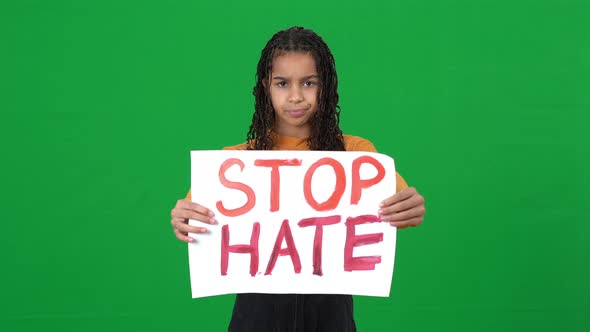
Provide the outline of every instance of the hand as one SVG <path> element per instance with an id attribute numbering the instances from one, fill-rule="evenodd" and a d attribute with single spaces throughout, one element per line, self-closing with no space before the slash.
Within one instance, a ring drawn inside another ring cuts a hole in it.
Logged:
<path id="1" fill-rule="evenodd" d="M 420 225 L 423 221 L 425 212 L 424 199 L 414 187 L 408 187 L 381 202 L 379 213 L 381 220 L 387 222 L 392 226 L 402 229 L 410 226 L 414 227 Z"/>
<path id="2" fill-rule="evenodd" d="M 191 219 L 203 222 L 211 225 L 216 223 L 213 212 L 210 210 L 198 204 L 185 199 L 181 199 L 177 201 L 176 205 L 171 212 L 171 224 L 178 239 L 185 242 L 195 242 L 194 238 L 188 236 L 188 233 L 207 233 L 207 229 L 203 227 L 197 227 L 188 225 L 188 220 Z"/>

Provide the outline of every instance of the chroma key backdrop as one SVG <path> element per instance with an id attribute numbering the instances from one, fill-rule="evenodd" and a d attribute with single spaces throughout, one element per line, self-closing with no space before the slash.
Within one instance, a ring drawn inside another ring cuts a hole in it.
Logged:
<path id="1" fill-rule="evenodd" d="M 394 157 L 399 173 L 426 198 L 426 216 L 422 226 L 398 231 L 394 273 L 389 298 L 355 296 L 355 318 L 360 331 L 588 331 L 590 324 L 590 215 L 587 204 L 590 197 L 590 3 L 585 0 L 530 0 L 256 1 L 125 0 L 79 1 L 4 0 L 0 4 L 0 140 L 1 144 L 0 331 L 226 331 L 235 295 L 191 299 L 187 245 L 175 239 L 170 224 L 170 210 L 190 189 L 190 150 L 218 149 L 243 142 L 255 107 L 252 93 L 256 65 L 266 41 L 277 31 L 297 24 L 312 29 L 324 38 L 334 54 L 338 72 L 342 131 L 370 139 L 381 153 Z"/>

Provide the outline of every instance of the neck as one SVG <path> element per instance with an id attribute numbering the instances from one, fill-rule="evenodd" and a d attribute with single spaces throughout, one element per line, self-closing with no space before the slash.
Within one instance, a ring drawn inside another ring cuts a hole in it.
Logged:
<path id="1" fill-rule="evenodd" d="M 307 127 L 287 127 L 287 128 L 276 125 L 275 125 L 273 129 L 274 132 L 280 135 L 301 138 L 308 138 L 311 134 L 311 129 Z"/>

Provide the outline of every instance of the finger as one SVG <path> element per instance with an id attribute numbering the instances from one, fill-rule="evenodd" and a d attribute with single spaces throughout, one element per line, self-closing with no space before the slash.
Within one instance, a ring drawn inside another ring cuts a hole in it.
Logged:
<path id="1" fill-rule="evenodd" d="M 390 225 L 399 229 L 403 229 L 409 227 L 415 227 L 419 225 L 423 222 L 423 218 L 421 217 L 418 217 L 399 222 L 389 222 Z"/>
<path id="2" fill-rule="evenodd" d="M 381 202 L 379 207 L 384 207 L 392 205 L 396 203 L 407 199 L 417 193 L 416 189 L 412 187 L 408 187 Z"/>
<path id="3" fill-rule="evenodd" d="M 188 235 L 182 233 L 177 229 L 175 227 L 174 231 L 176 238 L 184 242 L 190 243 L 193 242 L 197 242 L 196 239 L 193 238 L 188 236 Z"/>
<path id="4" fill-rule="evenodd" d="M 173 217 L 171 220 L 171 224 L 173 228 L 177 228 L 178 225 L 182 224 L 186 224 L 188 223 L 188 219 L 182 218 Z"/>
<path id="5" fill-rule="evenodd" d="M 193 226 L 183 223 L 179 223 L 175 225 L 175 229 L 178 229 L 181 233 L 185 234 L 192 233 L 207 233 L 208 231 L 207 229 L 203 227 Z"/>
<path id="6" fill-rule="evenodd" d="M 176 207 L 172 209 L 171 216 L 174 218 L 191 219 L 203 222 L 205 223 L 214 224 L 216 223 L 216 219 L 213 217 L 196 212 L 192 210 L 184 209 Z"/>
<path id="7" fill-rule="evenodd" d="M 196 233 L 203 233 L 207 231 L 207 229 L 199 226 L 193 226 L 188 224 L 188 220 L 187 219 L 179 218 L 173 218 L 171 222 L 173 228 L 175 229 L 179 229 L 185 234 L 189 232 Z"/>
<path id="8" fill-rule="evenodd" d="M 410 209 L 424 204 L 424 199 L 420 194 L 416 194 L 405 200 L 395 203 L 392 205 L 381 208 L 378 212 L 382 215 L 386 215 L 395 213 L 405 211 Z"/>
<path id="9" fill-rule="evenodd" d="M 213 211 L 197 203 L 184 199 L 179 199 L 176 206 L 178 208 L 195 211 L 201 214 L 208 216 L 213 217 L 214 215 Z"/>
<path id="10" fill-rule="evenodd" d="M 385 221 L 394 222 L 398 222 L 408 220 L 416 217 L 420 217 L 424 215 L 425 211 L 424 207 L 423 206 L 420 206 L 404 211 L 387 215 L 382 215 L 380 216 L 381 220 Z"/>

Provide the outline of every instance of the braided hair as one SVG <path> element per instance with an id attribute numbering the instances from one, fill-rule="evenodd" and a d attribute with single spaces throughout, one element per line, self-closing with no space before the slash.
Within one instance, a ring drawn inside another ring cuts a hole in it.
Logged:
<path id="1" fill-rule="evenodd" d="M 274 146 L 271 131 L 275 123 L 275 114 L 272 104 L 269 91 L 269 84 L 264 84 L 262 80 L 268 80 L 272 69 L 273 58 L 285 52 L 299 52 L 311 54 L 315 61 L 320 84 L 318 92 L 318 108 L 310 120 L 311 128 L 311 133 L 307 143 L 311 150 L 344 151 L 344 146 L 342 132 L 339 126 L 340 116 L 340 109 L 338 105 L 337 76 L 334 59 L 327 45 L 320 36 L 311 30 L 296 26 L 278 32 L 270 39 L 261 53 L 261 57 L 257 65 L 256 82 L 253 92 L 255 99 L 255 110 L 247 137 L 247 145 L 249 150 L 271 150 Z"/>

